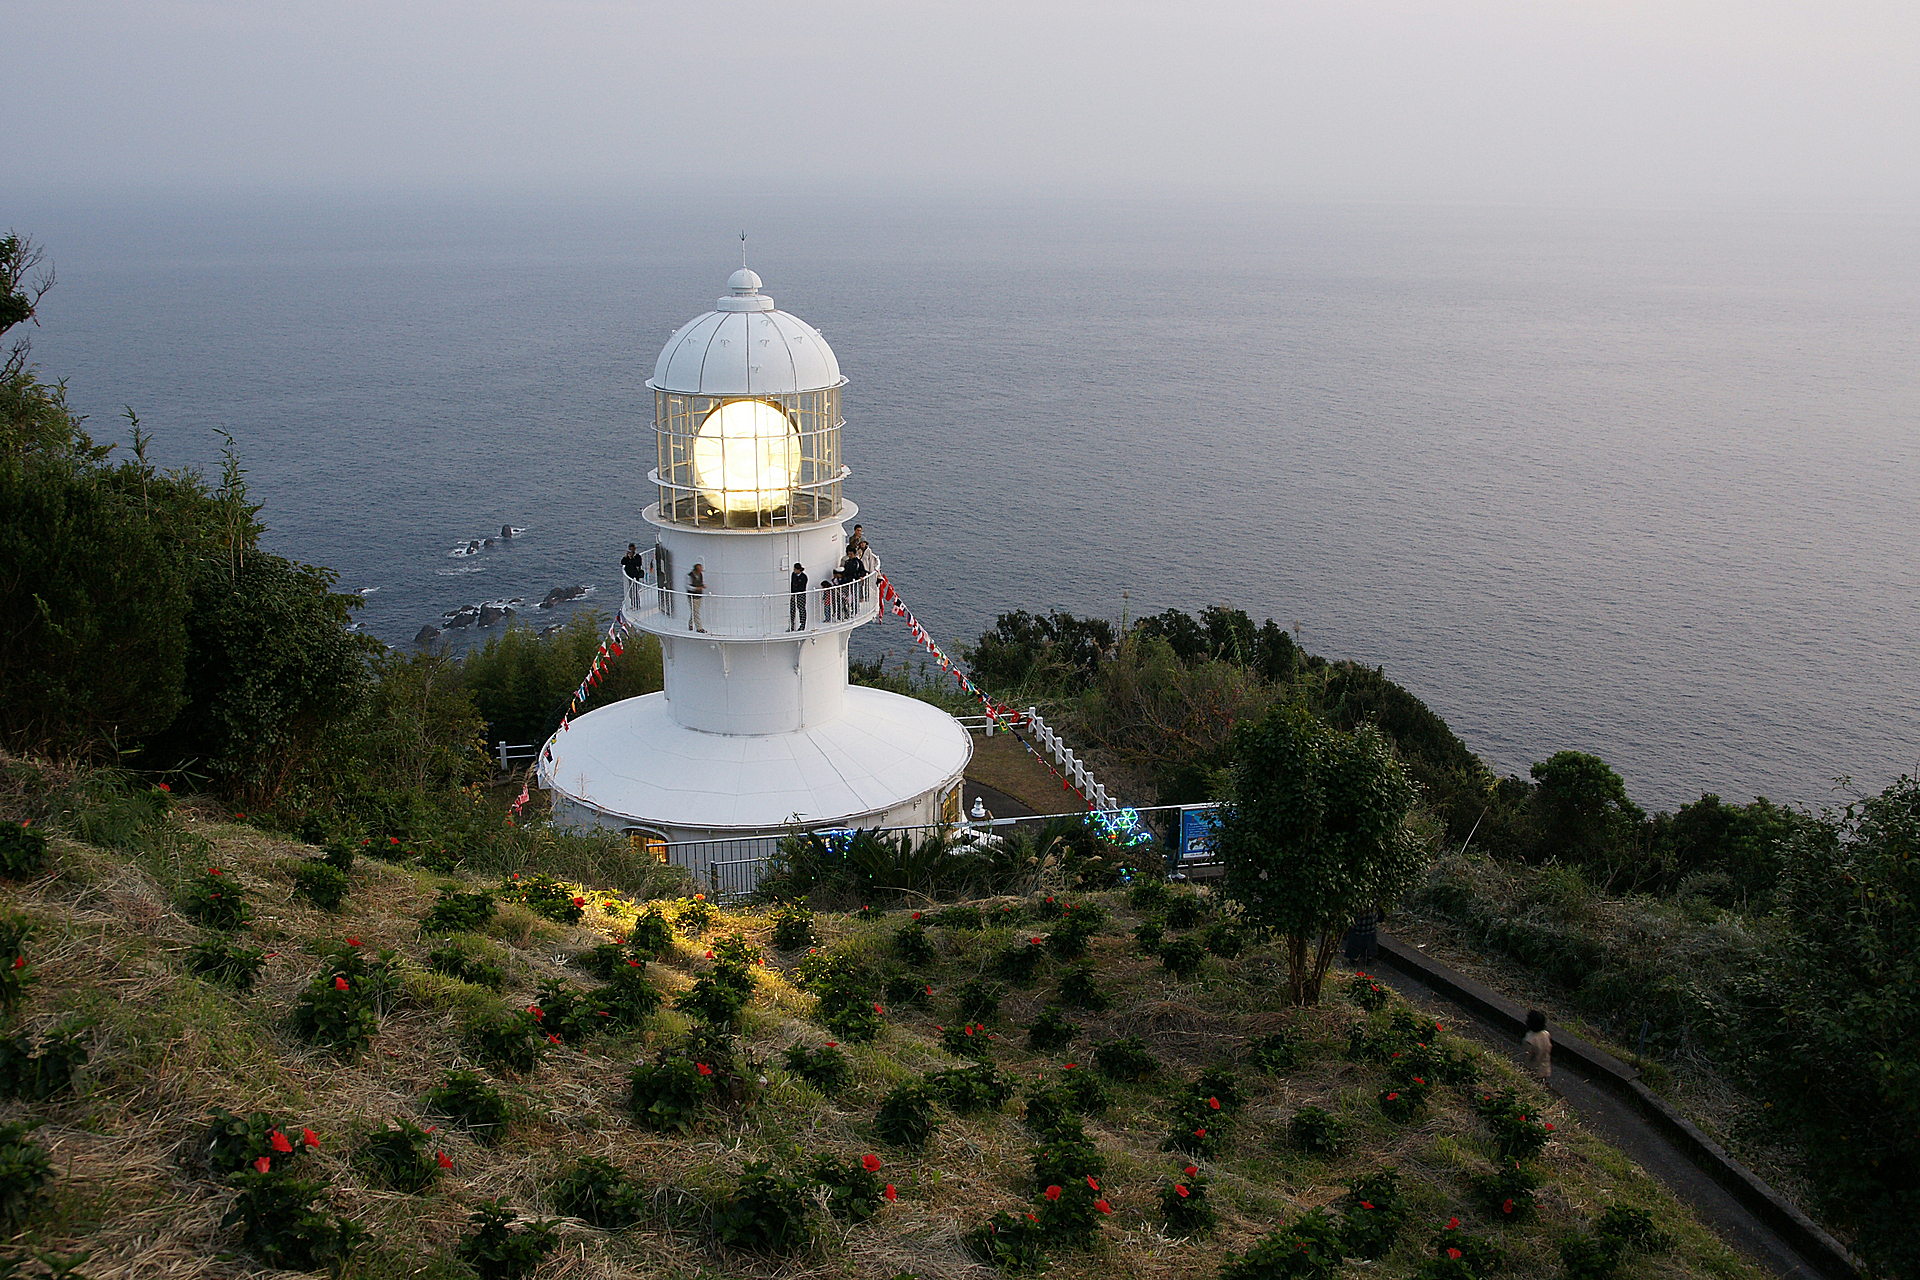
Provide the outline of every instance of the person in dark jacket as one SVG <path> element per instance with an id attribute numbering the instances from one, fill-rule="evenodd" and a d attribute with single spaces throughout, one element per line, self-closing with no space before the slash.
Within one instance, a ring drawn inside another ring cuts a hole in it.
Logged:
<path id="1" fill-rule="evenodd" d="M 664 544 L 657 541 L 654 553 L 656 575 L 659 591 L 659 605 L 661 613 L 666 616 L 673 616 L 675 611 L 671 557 L 669 550 Z"/>
<path id="2" fill-rule="evenodd" d="M 806 593 L 809 580 L 802 564 L 795 562 L 790 579 L 790 620 L 789 631 L 806 630 Z"/>

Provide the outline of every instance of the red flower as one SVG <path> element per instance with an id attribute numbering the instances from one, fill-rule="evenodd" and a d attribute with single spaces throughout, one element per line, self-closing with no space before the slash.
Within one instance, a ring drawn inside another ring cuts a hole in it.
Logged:
<path id="1" fill-rule="evenodd" d="M 171 789 L 169 785 L 163 782 L 156 784 L 161 791 L 170 793 Z"/>
<path id="2" fill-rule="evenodd" d="M 12 970 L 18 970 L 25 967 L 28 963 L 24 956 L 16 956 L 12 966 Z"/>
<path id="3" fill-rule="evenodd" d="M 309 1128 L 303 1128 L 302 1133 L 302 1140 L 304 1145 L 311 1148 L 316 1148 L 320 1145 L 316 1134 Z"/>
<path id="4" fill-rule="evenodd" d="M 391 846 L 397 846 L 402 842 L 396 837 L 389 836 L 389 842 Z"/>
<path id="5" fill-rule="evenodd" d="M 912 920 L 920 920 L 922 917 L 922 912 L 916 911 L 912 913 Z"/>
<path id="6" fill-rule="evenodd" d="M 830 1042 L 826 1042 L 826 1047 L 831 1048 L 837 1047 L 837 1042 L 828 1041 Z"/>
<path id="7" fill-rule="evenodd" d="M 584 897 L 577 896 L 572 899 L 573 905 L 577 906 L 584 907 L 585 903 Z"/>
<path id="8" fill-rule="evenodd" d="M 561 1039 L 555 1034 L 549 1033 L 547 1037 L 549 1043 L 558 1046 L 562 1044 Z"/>
<path id="9" fill-rule="evenodd" d="M 1037 946 L 1042 945 L 1042 939 L 1036 936 L 1030 938 L 1030 944 Z"/>
<path id="10" fill-rule="evenodd" d="M 1459 1221 L 1457 1217 L 1451 1217 L 1446 1228 L 1448 1230 L 1455 1230 L 1459 1228 Z"/>
<path id="11" fill-rule="evenodd" d="M 1376 1207 L 1369 1201 L 1363 1200 L 1359 1203 L 1361 1208 L 1369 1210 L 1372 1210 Z"/>
<path id="12" fill-rule="evenodd" d="M 1221 1105 L 1217 1097 L 1209 1097 L 1207 1100 L 1209 1107 L 1214 1110 L 1219 1110 Z"/>
<path id="13" fill-rule="evenodd" d="M 346 940 L 348 946 L 357 948 L 361 945 L 360 940 L 356 937 L 348 937 Z"/>
<path id="14" fill-rule="evenodd" d="M 1554 1130 L 1553 1124 L 1547 1121 L 1544 1125 L 1545 1129 L 1550 1132 Z"/>
<path id="15" fill-rule="evenodd" d="M 1503 1202 L 1502 1212 L 1510 1215 L 1513 1211 L 1513 1199 L 1508 1199 Z"/>
<path id="16" fill-rule="evenodd" d="M 264 1174 L 269 1172 L 271 1167 L 271 1159 L 264 1155 L 253 1161 L 253 1166 L 259 1173 Z"/>
<path id="17" fill-rule="evenodd" d="M 703 1076 L 709 1076 L 713 1074 L 713 1070 L 708 1064 L 702 1063 L 696 1063 L 699 1074 Z"/>
<path id="18" fill-rule="evenodd" d="M 1103 1198 L 1095 1200 L 1094 1207 L 1103 1214 L 1111 1215 L 1112 1210 L 1108 1201 Z"/>
<path id="19" fill-rule="evenodd" d="M 1093 1176 L 1087 1174 L 1086 1181 L 1090 1189 L 1097 1191 L 1101 1188 Z"/>
<path id="20" fill-rule="evenodd" d="M 1462 1257 L 1462 1251 L 1455 1247 L 1449 1247 L 1446 1252 L 1449 1259 L 1457 1260 Z"/>
<path id="21" fill-rule="evenodd" d="M 293 1149 L 290 1140 L 277 1129 L 270 1132 L 270 1144 L 275 1151 L 285 1154 L 291 1153 Z"/>
<path id="22" fill-rule="evenodd" d="M 1183 1171 L 1186 1176 L 1190 1178 L 1198 1176 L 1199 1171 L 1196 1166 L 1188 1165 Z"/>
<path id="23" fill-rule="evenodd" d="M 1062 1069 L 1065 1070 L 1071 1070 L 1076 1068 L 1077 1063 L 1070 1062 L 1065 1064 Z"/>
<path id="24" fill-rule="evenodd" d="M 927 984 L 925 989 L 927 995 L 931 996 L 933 993 L 933 988 L 931 984 Z"/>
<path id="25" fill-rule="evenodd" d="M 527 1012 L 537 1020 L 543 1020 L 544 1016 L 543 1011 L 537 1006 L 531 1005 L 527 1007 Z"/>
<path id="26" fill-rule="evenodd" d="M 1057 1201 L 1062 1193 L 1062 1188 L 1058 1185 L 1050 1185 L 1045 1190 L 1045 1197 L 1050 1201 Z"/>
<path id="27" fill-rule="evenodd" d="M 710 960 L 714 959 L 714 952 L 710 949 L 705 952 L 705 958 Z"/>
<path id="28" fill-rule="evenodd" d="M 1183 1184 L 1176 1184 L 1174 1189 L 1177 1196 L 1181 1198 L 1188 1198 L 1190 1194 L 1188 1188 Z"/>
<path id="29" fill-rule="evenodd" d="M 886 1199 L 890 1202 L 897 1201 L 897 1192 L 893 1184 L 887 1184 L 884 1192 Z"/>
<path id="30" fill-rule="evenodd" d="M 344 991 L 348 989 L 349 985 L 347 980 L 342 976 L 336 975 L 334 982 L 336 990 Z"/>
<path id="31" fill-rule="evenodd" d="M 1029 1222 L 1033 1222 L 1037 1223 L 1037 1216 L 1031 1212 L 1027 1212 L 1025 1216 Z"/>
<path id="32" fill-rule="evenodd" d="M 1389 1102 L 1397 1100 L 1400 1095 L 1397 1091 L 1395 1092 L 1391 1092 L 1387 1094 L 1386 1099 Z"/>
<path id="33" fill-rule="evenodd" d="M 236 821 L 244 821 L 246 816 L 244 813 L 236 812 L 234 816 Z"/>
<path id="34" fill-rule="evenodd" d="M 1428 1083 L 1423 1078 L 1415 1077 L 1415 1083 L 1424 1086 Z"/>
<path id="35" fill-rule="evenodd" d="M 1434 1030 L 1439 1031 L 1444 1029 L 1442 1025 L 1436 1022 L 1434 1025 Z"/>
<path id="36" fill-rule="evenodd" d="M 863 1168 L 868 1172 L 877 1172 L 882 1166 L 882 1162 L 876 1155 L 872 1154 L 863 1155 L 862 1164 Z"/>
<path id="37" fill-rule="evenodd" d="M 1207 1132 L 1205 1128 L 1199 1128 L 1194 1131 L 1194 1136 L 1204 1138 Z"/>
<path id="38" fill-rule="evenodd" d="M 641 967 L 640 962 L 629 958 L 626 962 L 630 967 Z"/>
<path id="39" fill-rule="evenodd" d="M 436 1162 L 439 1168 L 443 1170 L 450 1170 L 453 1163 L 444 1151 L 436 1152 Z"/>
<path id="40" fill-rule="evenodd" d="M 221 869 L 217 867 L 208 867 L 208 874 L 216 876 L 222 874 Z"/>
<path id="41" fill-rule="evenodd" d="M 873 1004 L 873 1011 L 878 1015 L 884 1015 L 884 1008 L 878 1003 Z"/>

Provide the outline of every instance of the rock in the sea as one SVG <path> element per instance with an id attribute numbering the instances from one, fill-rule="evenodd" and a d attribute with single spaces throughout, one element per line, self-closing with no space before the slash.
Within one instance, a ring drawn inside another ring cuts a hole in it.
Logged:
<path id="1" fill-rule="evenodd" d="M 480 617 L 480 608 L 476 605 L 469 605 L 450 615 L 446 619 L 446 627 L 451 628 L 465 628 L 474 625 Z"/>
<path id="2" fill-rule="evenodd" d="M 423 626 L 414 638 L 414 644 L 419 645 L 428 644 L 442 635 L 442 631 L 430 624 Z"/>
<path id="3" fill-rule="evenodd" d="M 492 547 L 495 543 L 495 538 L 489 537 L 484 539 L 482 545 L 485 547 Z"/>
<path id="4" fill-rule="evenodd" d="M 501 541 L 511 540 L 514 535 L 512 526 L 508 524 L 503 524 L 499 537 Z"/>
<path id="5" fill-rule="evenodd" d="M 493 626 L 511 615 L 511 611 L 488 603 L 481 608 L 478 619 L 478 625 L 485 627 Z"/>
<path id="6" fill-rule="evenodd" d="M 588 588 L 583 584 L 577 584 L 571 587 L 554 587 L 537 606 L 542 609 L 548 609 L 560 603 L 581 598 L 587 593 Z"/>

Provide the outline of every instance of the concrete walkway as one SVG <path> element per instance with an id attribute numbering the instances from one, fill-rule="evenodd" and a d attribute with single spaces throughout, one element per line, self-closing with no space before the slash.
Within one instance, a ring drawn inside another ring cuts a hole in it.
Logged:
<path id="1" fill-rule="evenodd" d="M 1628 1156 L 1691 1207 L 1727 1243 L 1782 1280 L 1850 1280 L 1854 1273 L 1844 1248 L 1677 1115 L 1648 1114 L 1649 1101 L 1671 1113 L 1640 1084 L 1631 1068 L 1552 1026 L 1556 1044 L 1552 1089 L 1587 1127 Z M 1502 996 L 1382 934 L 1380 956 L 1366 971 L 1454 1029 L 1519 1064 L 1524 1011 Z"/>

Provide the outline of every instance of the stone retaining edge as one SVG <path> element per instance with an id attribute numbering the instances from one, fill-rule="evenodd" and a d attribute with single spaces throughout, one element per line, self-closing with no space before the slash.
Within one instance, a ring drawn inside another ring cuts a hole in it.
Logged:
<path id="1" fill-rule="evenodd" d="M 1640 1082 L 1638 1070 L 1573 1034 L 1552 1028 L 1555 1063 L 1572 1061 L 1582 1073 L 1628 1102 L 1685 1155 L 1830 1280 L 1853 1280 L 1863 1269 L 1843 1245 Z M 1525 1010 L 1505 996 L 1445 966 L 1382 932 L 1377 936 L 1380 958 L 1517 1036 L 1525 1032 Z"/>

